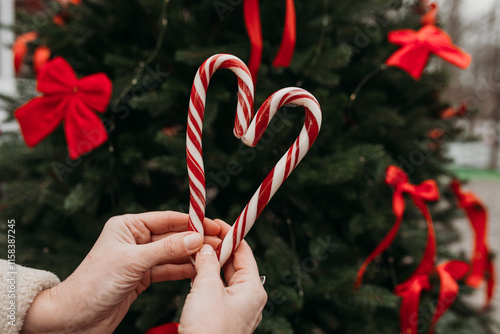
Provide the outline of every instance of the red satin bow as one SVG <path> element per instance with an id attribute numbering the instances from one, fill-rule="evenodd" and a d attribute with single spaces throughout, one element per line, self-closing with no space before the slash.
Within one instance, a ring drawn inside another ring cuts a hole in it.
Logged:
<path id="1" fill-rule="evenodd" d="M 434 25 L 428 24 L 423 27 L 418 31 L 407 29 L 393 31 L 389 33 L 388 38 L 390 42 L 401 46 L 402 47 L 389 57 L 386 61 L 387 66 L 395 66 L 400 68 L 412 76 L 415 80 L 419 80 L 425 67 L 430 54 L 433 53 L 451 63 L 461 68 L 467 68 L 471 60 L 470 56 L 452 43 L 451 37 L 445 32 Z"/>
<path id="2" fill-rule="evenodd" d="M 38 38 L 38 34 L 35 32 L 29 32 L 18 36 L 15 41 L 13 45 L 14 63 L 14 69 L 16 74 L 19 73 L 21 66 L 28 51 L 28 47 L 27 44 L 33 41 Z"/>
<path id="3" fill-rule="evenodd" d="M 177 334 L 179 325 L 178 323 L 172 323 L 169 323 L 154 327 L 151 328 L 146 331 L 145 334 Z"/>
<path id="4" fill-rule="evenodd" d="M 244 0 L 243 7 L 245 24 L 251 45 L 251 51 L 249 63 L 249 68 L 254 82 L 256 84 L 258 72 L 261 62 L 263 46 L 263 41 L 261 24 L 259 0 Z M 272 64 L 276 67 L 281 66 L 288 67 L 293 56 L 296 42 L 296 16 L 294 2 L 293 0 L 286 0 L 286 11 L 285 24 L 281 43 L 279 51 Z"/>
<path id="5" fill-rule="evenodd" d="M 35 32 L 29 32 L 21 35 L 17 37 L 13 45 L 14 63 L 14 68 L 16 75 L 20 72 L 21 67 L 28 51 L 28 43 L 32 42 L 38 38 L 38 34 Z M 35 73 L 39 73 L 41 69 L 48 61 L 50 57 L 51 53 L 50 49 L 45 46 L 39 46 L 34 50 L 33 61 L 33 66 Z"/>
<path id="6" fill-rule="evenodd" d="M 440 117 L 444 120 L 448 120 L 453 118 L 455 117 L 459 117 L 459 118 L 463 117 L 467 114 L 468 108 L 467 102 L 463 102 L 458 108 L 449 107 L 442 112 Z"/>
<path id="7" fill-rule="evenodd" d="M 49 60 L 51 55 L 51 51 L 48 47 L 44 46 L 40 46 L 35 49 L 33 56 L 33 67 L 34 71 L 36 74 L 40 73 L 41 69 L 46 65 Z"/>
<path id="8" fill-rule="evenodd" d="M 358 272 L 355 287 L 360 287 L 364 273 L 369 263 L 388 248 L 393 241 L 398 231 L 401 224 L 405 208 L 405 202 L 403 194 L 408 193 L 416 206 L 420 209 L 427 222 L 428 235 L 426 247 L 421 261 L 413 275 L 417 275 L 431 271 L 435 264 L 436 244 L 434 230 L 431 216 L 425 203 L 427 201 L 435 201 L 439 199 L 439 193 L 437 185 L 434 180 L 428 180 L 418 185 L 409 184 L 409 179 L 405 172 L 396 166 L 392 165 L 388 167 L 386 174 L 386 183 L 393 187 L 393 211 L 396 217 L 396 221 L 390 231 L 371 253 L 364 262 Z"/>
<path id="9" fill-rule="evenodd" d="M 65 133 L 69 151 L 70 158 L 75 159 L 99 146 L 107 140 L 107 133 L 100 119 L 95 112 L 104 112 L 109 104 L 112 88 L 111 82 L 105 74 L 101 73 L 90 75 L 78 80 L 71 66 L 60 56 L 45 65 L 38 77 L 37 90 L 44 94 L 31 100 L 16 110 L 15 115 L 20 125 L 23 136 L 28 146 L 34 147 L 47 136 L 64 120 Z"/>
<path id="10" fill-rule="evenodd" d="M 468 217 L 475 236 L 474 243 L 474 248 L 471 260 L 471 270 L 465 281 L 467 285 L 477 289 L 485 278 L 487 281 L 487 293 L 485 308 L 488 308 L 491 302 L 495 285 L 495 277 L 493 264 L 489 254 L 489 249 L 487 241 L 487 211 L 485 207 L 477 197 L 472 192 L 463 192 L 459 181 L 454 180 L 451 185 L 452 189 L 456 196 L 460 207 L 464 209 Z"/>
<path id="11" fill-rule="evenodd" d="M 418 314 L 420 303 L 420 298 L 422 290 L 431 290 L 432 288 L 429 278 L 434 271 L 433 269 L 427 273 L 422 273 L 417 275 L 413 275 L 406 281 L 396 286 L 395 293 L 399 296 L 403 298 L 400 308 L 400 325 L 401 333 L 410 334 L 417 334 L 417 328 L 419 323 Z M 461 261 L 449 261 L 437 266 L 435 270 L 439 277 L 440 286 L 438 299 L 432 320 L 429 334 L 433 334 L 435 325 L 441 316 L 445 313 L 455 300 L 458 293 L 459 287 L 456 281 L 461 279 L 467 272 L 469 268 L 467 264 Z"/>

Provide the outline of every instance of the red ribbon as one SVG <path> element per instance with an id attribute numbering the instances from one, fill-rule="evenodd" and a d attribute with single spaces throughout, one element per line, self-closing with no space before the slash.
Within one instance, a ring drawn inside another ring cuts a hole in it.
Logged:
<path id="1" fill-rule="evenodd" d="M 471 192 L 463 192 L 459 181 L 454 180 L 451 185 L 452 189 L 456 196 L 460 207 L 464 209 L 469 220 L 475 236 L 474 241 L 474 248 L 471 260 L 471 270 L 465 281 L 466 285 L 477 289 L 485 278 L 487 281 L 487 295 L 485 308 L 488 308 L 491 302 L 495 285 L 495 277 L 493 264 L 489 254 L 489 249 L 487 241 L 487 210 L 480 200 Z"/>
<path id="2" fill-rule="evenodd" d="M 19 73 L 25 57 L 28 51 L 28 47 L 27 44 L 37 39 L 39 35 L 35 32 L 29 32 L 21 35 L 17 37 L 13 45 L 14 63 L 14 69 L 16 74 Z"/>
<path id="3" fill-rule="evenodd" d="M 426 5 L 427 12 L 421 17 L 420 22 L 423 25 L 432 24 L 430 25 L 435 25 L 437 16 L 438 8 L 437 4 L 433 3 L 429 5 Z"/>
<path id="4" fill-rule="evenodd" d="M 444 120 L 449 120 L 456 117 L 460 117 L 459 118 L 463 117 L 467 114 L 468 108 L 468 103 L 464 102 L 457 108 L 449 107 L 442 112 L 440 117 Z"/>
<path id="5" fill-rule="evenodd" d="M 409 194 L 415 205 L 419 208 L 427 222 L 428 235 L 427 240 L 427 244 L 421 262 L 412 276 L 427 273 L 434 267 L 436 251 L 436 245 L 434 229 L 431 216 L 425 203 L 427 201 L 435 201 L 439 199 L 439 193 L 437 185 L 434 180 L 428 180 L 418 185 L 409 184 L 409 179 L 406 173 L 398 167 L 391 165 L 387 169 L 385 182 L 394 188 L 393 197 L 393 211 L 396 217 L 396 221 L 390 231 L 376 247 L 364 262 L 358 272 L 355 287 L 360 287 L 364 273 L 367 267 L 371 261 L 387 249 L 393 241 L 400 227 L 405 209 L 405 201 L 403 195 L 405 193 Z"/>
<path id="6" fill-rule="evenodd" d="M 243 7 L 245 24 L 251 45 L 251 52 L 249 62 L 249 67 L 254 83 L 256 83 L 259 68 L 261 63 L 263 47 L 263 41 L 261 24 L 259 0 L 244 0 Z M 293 0 L 286 0 L 286 12 L 284 29 L 281 43 L 279 51 L 272 64 L 276 67 L 281 66 L 288 67 L 293 56 L 296 42 L 296 16 L 294 2 Z"/>
<path id="7" fill-rule="evenodd" d="M 176 323 L 171 322 L 173 323 L 169 323 L 154 327 L 151 328 L 146 331 L 145 334 L 178 334 L 178 329 L 179 325 L 180 324 Z"/>
<path id="8" fill-rule="evenodd" d="M 461 279 L 467 272 L 469 268 L 466 262 L 459 261 L 449 261 L 439 265 L 433 271 L 432 269 L 427 273 L 422 273 L 418 275 L 413 275 L 406 281 L 396 286 L 395 293 L 399 296 L 403 298 L 400 308 L 400 325 L 401 333 L 410 334 L 416 334 L 419 321 L 418 316 L 420 304 L 420 297 L 423 290 L 431 290 L 430 276 L 434 273 L 438 274 L 440 284 L 438 300 L 435 309 L 431 324 L 429 334 L 433 334 L 435 325 L 440 318 L 449 308 L 455 300 L 459 290 L 459 287 L 456 281 Z"/>
<path id="9" fill-rule="evenodd" d="M 49 60 L 51 55 L 51 51 L 48 47 L 44 46 L 40 46 L 35 49 L 33 56 L 33 68 L 36 74 L 40 73 L 41 69 L 46 65 Z"/>
<path id="10" fill-rule="evenodd" d="M 434 25 L 428 24 L 423 27 L 418 31 L 406 29 L 391 31 L 388 36 L 389 42 L 402 46 L 385 61 L 388 66 L 395 66 L 400 68 L 412 76 L 415 80 L 419 80 L 425 67 L 430 54 L 433 53 L 451 63 L 461 68 L 467 68 L 471 61 L 471 57 L 466 53 L 452 43 L 451 37 L 445 32 Z"/>
<path id="11" fill-rule="evenodd" d="M 93 74 L 78 80 L 71 66 L 61 56 L 45 64 L 38 77 L 37 90 L 44 94 L 33 99 L 15 111 L 15 115 L 20 125 L 21 130 L 27 145 L 33 147 L 47 136 L 63 121 L 70 158 L 75 159 L 99 146 L 107 140 L 107 133 L 100 119 L 95 112 L 104 112 L 107 108 L 111 97 L 112 85 L 108 77 L 103 73 Z"/>

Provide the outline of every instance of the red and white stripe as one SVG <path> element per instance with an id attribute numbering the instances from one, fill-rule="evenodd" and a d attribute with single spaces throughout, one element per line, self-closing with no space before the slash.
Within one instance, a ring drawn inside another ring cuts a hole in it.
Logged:
<path id="1" fill-rule="evenodd" d="M 255 146 L 259 141 L 277 110 L 284 105 L 291 105 L 302 106 L 306 113 L 304 125 L 298 137 L 261 184 L 232 227 L 217 250 L 221 266 L 225 263 L 249 231 L 264 208 L 281 185 L 303 158 L 316 139 L 320 129 L 322 118 L 320 106 L 315 97 L 307 91 L 300 88 L 283 88 L 269 97 L 259 109 L 242 140 L 248 146 Z"/>
<path id="2" fill-rule="evenodd" d="M 312 94 L 300 88 L 284 88 L 270 96 L 260 108 L 250 124 L 252 117 L 254 89 L 250 73 L 247 67 L 240 59 L 230 55 L 215 55 L 208 59 L 199 69 L 196 75 L 191 94 L 189 110 L 187 134 L 187 160 L 190 190 L 189 229 L 203 234 L 203 221 L 205 213 L 206 194 L 201 139 L 206 93 L 211 76 L 218 68 L 226 68 L 232 70 L 238 77 L 238 84 L 239 88 L 237 112 L 234 129 L 235 136 L 239 138 L 248 146 L 255 146 L 259 141 L 277 110 L 284 105 L 302 106 L 306 112 L 305 123 L 298 137 L 282 158 L 278 162 L 259 187 L 224 239 L 217 251 L 221 266 L 225 263 L 251 228 L 273 195 L 302 159 L 315 141 L 320 129 L 322 117 L 321 110 L 318 102 Z"/>
<path id="3" fill-rule="evenodd" d="M 206 94 L 210 80 L 215 71 L 219 69 L 228 69 L 234 72 L 238 78 L 238 101 L 237 110 L 234 128 L 234 133 L 237 138 L 241 138 L 246 132 L 253 115 L 254 87 L 251 75 L 246 65 L 238 58 L 234 56 L 225 54 L 219 54 L 211 57 L 204 62 L 200 67 L 195 77 L 191 92 L 188 115 L 188 120 L 186 144 L 188 173 L 189 177 L 190 195 L 189 222 L 189 230 L 198 232 L 203 235 L 204 231 L 202 223 L 205 215 L 206 196 L 205 183 L 205 177 L 202 153 L 202 129 L 205 107 Z"/>

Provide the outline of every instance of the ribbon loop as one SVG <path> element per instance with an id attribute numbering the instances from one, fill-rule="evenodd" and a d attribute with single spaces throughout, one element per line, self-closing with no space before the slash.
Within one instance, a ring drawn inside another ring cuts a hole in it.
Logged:
<path id="1" fill-rule="evenodd" d="M 418 185 L 414 185 L 407 183 L 401 185 L 402 190 L 410 194 L 411 196 L 419 198 L 425 201 L 437 201 L 439 198 L 439 190 L 437 185 L 434 180 L 427 180 Z"/>
<path id="2" fill-rule="evenodd" d="M 473 253 L 471 257 L 471 265 L 470 272 L 465 281 L 468 286 L 475 288 L 479 287 L 483 280 L 487 280 L 487 290 L 485 308 L 488 308 L 491 302 L 495 281 L 493 266 L 489 254 L 489 247 L 487 241 L 487 210 L 483 203 L 471 192 L 463 192 L 459 180 L 452 180 L 451 187 L 458 201 L 458 205 L 464 210 L 469 220 L 471 226 L 474 232 L 474 246 Z"/>
<path id="3" fill-rule="evenodd" d="M 249 67 L 254 84 L 256 83 L 262 57 L 263 45 L 259 0 L 244 0 L 243 7 L 244 17 L 246 29 L 251 43 L 251 50 L 249 62 Z M 281 66 L 288 67 L 293 56 L 296 42 L 296 16 L 294 2 L 293 0 L 286 0 L 286 7 L 285 22 L 281 44 L 277 55 L 272 64 L 276 67 Z"/>

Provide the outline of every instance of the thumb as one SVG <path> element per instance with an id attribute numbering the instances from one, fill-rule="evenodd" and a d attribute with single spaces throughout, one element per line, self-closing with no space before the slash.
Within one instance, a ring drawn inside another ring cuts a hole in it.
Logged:
<path id="1" fill-rule="evenodd" d="M 220 266 L 219 261 L 217 257 L 213 248 L 209 245 L 205 244 L 201 249 L 197 255 L 195 262 L 195 266 L 197 273 L 193 283 L 193 287 L 209 284 L 213 286 L 213 284 L 222 284 L 220 277 Z"/>
<path id="2" fill-rule="evenodd" d="M 161 263 L 170 262 L 184 258 L 197 252 L 203 244 L 203 240 L 199 233 L 193 232 L 185 232 L 181 233 L 176 233 L 165 238 L 152 242 L 148 244 L 140 245 L 143 251 L 143 257 L 150 266 L 151 267 Z"/>

